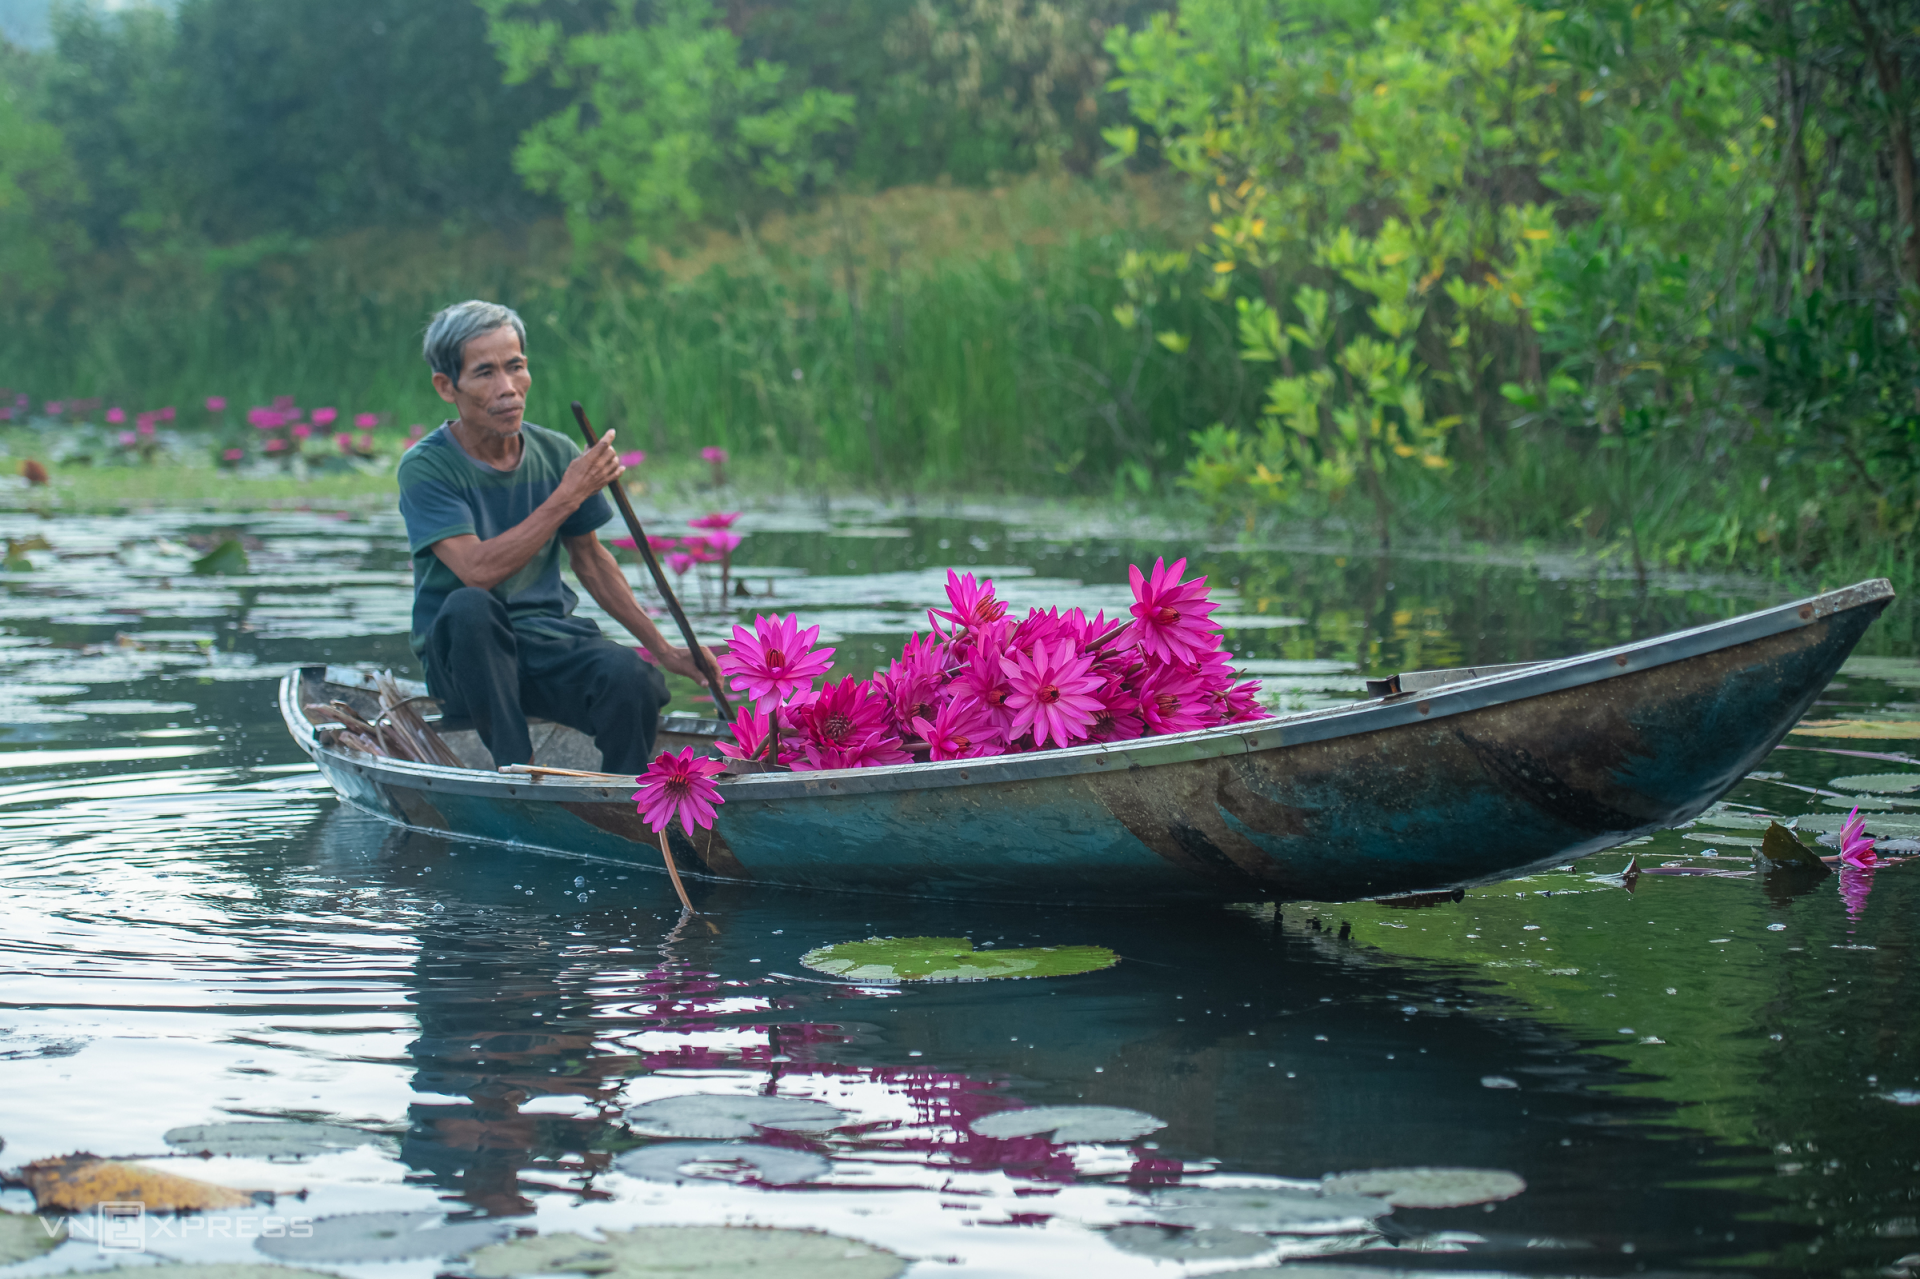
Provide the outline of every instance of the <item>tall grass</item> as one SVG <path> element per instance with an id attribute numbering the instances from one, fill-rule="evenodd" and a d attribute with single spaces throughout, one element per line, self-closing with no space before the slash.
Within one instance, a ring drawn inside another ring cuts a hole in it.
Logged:
<path id="1" fill-rule="evenodd" d="M 5 379 L 38 398 L 91 397 L 137 409 L 224 395 L 238 406 L 292 394 L 300 404 L 389 413 L 402 423 L 442 416 L 419 355 L 419 333 L 435 308 L 472 295 L 513 304 L 528 321 L 535 376 L 531 418 L 565 426 L 567 400 L 580 399 L 626 442 L 668 459 L 719 444 L 784 484 L 854 483 L 889 490 L 1101 491 L 1121 475 L 1144 491 L 1178 473 L 1191 423 L 1236 414 L 1239 383 L 1228 346 L 1208 360 L 1174 355 L 1111 314 L 1123 294 L 1111 268 L 1126 246 L 1164 244 L 1179 204 L 1152 190 L 1037 179 L 997 193 L 922 188 L 831 206 L 810 217 L 708 238 L 652 272 L 578 280 L 559 271 L 566 250 L 546 227 L 524 237 L 357 236 L 257 262 L 102 263 L 89 286 L 44 314 L 0 330 Z"/>

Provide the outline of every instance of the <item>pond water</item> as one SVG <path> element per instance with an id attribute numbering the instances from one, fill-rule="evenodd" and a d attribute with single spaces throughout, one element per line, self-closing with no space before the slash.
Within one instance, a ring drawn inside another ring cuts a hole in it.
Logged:
<path id="1" fill-rule="evenodd" d="M 1196 911 L 1025 909 L 692 886 L 705 919 L 682 926 L 663 875 L 405 833 L 337 803 L 281 729 L 272 688 L 287 664 L 321 659 L 409 668 L 405 552 L 396 520 L 283 512 L 253 516 L 0 517 L 16 551 L 0 606 L 0 1165 L 89 1150 L 276 1197 L 223 1213 L 143 1223 L 144 1254 L 107 1250 L 85 1230 L 0 1278 L 159 1259 L 267 1261 L 252 1236 L 349 1213 L 413 1212 L 554 1235 L 665 1225 L 761 1225 L 818 1229 L 898 1253 L 916 1276 L 1198 1275 L 1295 1261 L 1421 1272 L 1609 1275 L 1708 1268 L 1753 1273 L 1920 1273 L 1920 972 L 1913 955 L 1920 863 L 1786 887 L 1749 871 L 1766 813 L 1829 832 L 1858 797 L 1886 839 L 1920 837 L 1920 770 L 1906 741 L 1797 736 L 1703 821 L 1635 847 L 1422 909 L 1309 903 Z M 1284 709 L 1359 697 L 1366 673 L 1563 655 L 1747 610 L 1794 593 L 1751 583 L 1629 583 L 1470 557 L 1354 560 L 1311 549 L 1189 546 L 1214 582 L 1231 649 Z M 744 519 L 741 610 L 799 609 L 864 674 L 937 602 L 947 565 L 992 574 L 1011 603 L 1124 607 L 1126 565 L 1180 541 L 1034 512 L 771 508 Z M 968 937 L 978 946 L 1099 945 L 1122 956 L 1104 971 L 1048 980 L 849 987 L 800 964 L 809 949 L 877 935 Z M 661 1143 L 725 1133 L 631 1108 L 688 1094 L 823 1101 L 839 1111 L 829 1130 L 760 1130 L 758 1181 L 723 1148 L 661 1153 Z M 469 1235 L 381 1244 L 354 1222 L 320 1222 L 321 1246 L 277 1254 L 283 1263 L 371 1279 L 475 1273 Z M 1435 1164 L 1518 1175 L 1452 1186 L 1437 1202 L 1313 1220 L 1284 1189 L 1331 1174 Z M 1881 637 L 1823 697 L 1822 714 L 1896 725 L 1920 719 L 1920 670 Z M 334 1146 L 194 1158 L 192 1126 L 241 1121 L 338 1125 L 269 1131 Z M 1142 1112 L 1151 1119 L 1009 1137 L 983 1119 L 1023 1107 L 1088 1105 Z M 247 540 L 245 573 L 199 577 L 191 561 L 227 530 Z M 1606 882 L 1632 855 L 1643 869 L 1723 871 Z M 888 1273 L 849 1253 L 813 1273 Z M 720 633 L 719 591 L 707 586 L 703 628 Z M 0 1209 L 30 1213 L 34 1197 L 15 1184 Z M 566 1270 L 549 1258 L 487 1273 Z"/>

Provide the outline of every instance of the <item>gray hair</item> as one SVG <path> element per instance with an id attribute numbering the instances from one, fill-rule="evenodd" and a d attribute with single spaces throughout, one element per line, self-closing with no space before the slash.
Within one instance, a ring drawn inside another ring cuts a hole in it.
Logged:
<path id="1" fill-rule="evenodd" d="M 523 354 L 526 348 L 526 328 L 519 315 L 509 307 L 475 299 L 450 305 L 437 313 L 428 324 L 423 341 L 423 355 L 433 372 L 446 374 L 456 387 L 462 371 L 465 345 L 474 338 L 510 325 L 518 336 Z"/>

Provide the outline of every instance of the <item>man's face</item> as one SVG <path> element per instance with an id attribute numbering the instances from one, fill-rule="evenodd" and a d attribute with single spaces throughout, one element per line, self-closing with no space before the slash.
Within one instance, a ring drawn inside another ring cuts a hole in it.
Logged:
<path id="1" fill-rule="evenodd" d="M 519 337 L 512 326 L 504 326 L 470 339 L 464 347 L 462 372 L 457 386 L 446 374 L 434 373 L 433 382 L 442 399 L 456 407 L 460 420 L 469 426 L 504 436 L 515 435 L 521 428 L 531 375 Z"/>

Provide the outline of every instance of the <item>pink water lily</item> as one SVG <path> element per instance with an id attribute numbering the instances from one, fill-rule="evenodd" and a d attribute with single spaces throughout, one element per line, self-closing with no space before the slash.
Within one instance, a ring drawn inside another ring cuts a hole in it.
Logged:
<path id="1" fill-rule="evenodd" d="M 315 408 L 310 415 L 312 425 L 319 428 L 324 428 L 336 421 L 339 415 L 337 408 L 331 407 Z"/>
<path id="2" fill-rule="evenodd" d="M 886 701 L 870 683 L 847 676 L 836 684 L 830 684 L 794 711 L 795 726 L 804 738 L 805 761 L 795 766 L 806 771 L 875 766 L 909 762 L 911 757 L 902 749 L 898 738 L 890 731 Z"/>
<path id="3" fill-rule="evenodd" d="M 1207 726 L 1209 706 L 1205 688 L 1197 670 L 1173 664 L 1157 664 L 1150 667 L 1137 683 L 1141 712 L 1150 733 L 1169 734 L 1187 732 Z"/>
<path id="4" fill-rule="evenodd" d="M 647 454 L 641 450 L 628 451 L 617 455 L 617 460 L 622 467 L 629 469 L 637 468 L 645 462 Z"/>
<path id="5" fill-rule="evenodd" d="M 725 448 L 711 445 L 703 447 L 700 451 L 701 458 L 711 464 L 724 465 L 729 459 L 729 453 Z"/>
<path id="6" fill-rule="evenodd" d="M 928 744 L 930 757 L 934 761 L 975 758 L 995 753 L 1000 746 L 1001 738 L 990 717 L 979 703 L 964 697 L 955 697 L 947 701 L 931 719 L 921 714 L 911 718 L 911 728 Z"/>
<path id="7" fill-rule="evenodd" d="M 929 610 L 929 619 L 944 618 L 958 627 L 974 629 L 1005 617 L 1006 606 L 994 597 L 993 581 L 987 579 L 977 584 L 972 574 L 959 575 L 949 569 L 946 590 L 951 607 L 947 610 Z"/>
<path id="8" fill-rule="evenodd" d="M 228 402 L 225 396 L 210 396 L 205 399 L 205 407 L 209 413 L 221 413 L 227 408 Z"/>
<path id="9" fill-rule="evenodd" d="M 708 530 L 721 530 L 730 529 L 742 512 L 734 512 L 712 512 L 688 521 L 689 527 Z"/>
<path id="10" fill-rule="evenodd" d="M 127 419 L 127 414 L 123 407 L 115 406 L 106 410 L 105 419 L 109 424 L 119 425 L 125 423 Z"/>
<path id="11" fill-rule="evenodd" d="M 1183 583 L 1180 579 L 1188 562 L 1183 557 L 1168 568 L 1163 559 L 1156 559 L 1151 575 L 1144 575 L 1137 566 L 1130 567 L 1130 582 L 1136 602 L 1129 608 L 1136 622 L 1135 632 L 1142 651 L 1169 661 L 1192 662 L 1214 645 L 1207 618 L 1215 606 L 1207 599 L 1204 576 Z"/>
<path id="12" fill-rule="evenodd" d="M 1093 695 L 1104 681 L 1092 673 L 1093 657 L 1079 652 L 1072 639 L 1062 637 L 1052 653 L 1039 646 L 1032 652 L 999 659 L 1011 689 L 1005 703 L 1014 716 L 1009 734 L 1015 738 L 1030 731 L 1036 747 L 1044 748 L 1050 742 L 1061 747 L 1085 739 L 1101 705 Z"/>
<path id="13" fill-rule="evenodd" d="M 771 708 L 812 687 L 813 680 L 830 670 L 834 648 L 813 648 L 819 632 L 818 625 L 801 631 L 795 616 L 756 617 L 752 629 L 735 625 L 729 652 L 718 659 L 721 673 L 729 679 L 731 688 L 752 700 L 762 711 Z"/>
<path id="14" fill-rule="evenodd" d="M 724 770 L 722 761 L 698 755 L 690 745 L 677 754 L 661 752 L 646 771 L 636 779 L 641 788 L 630 797 L 636 802 L 640 817 L 657 833 L 663 833 L 676 817 L 688 836 L 692 836 L 696 827 L 708 830 L 713 824 L 718 806 L 725 802 L 717 786 L 710 779 Z"/>
<path id="15" fill-rule="evenodd" d="M 731 728 L 733 741 L 719 741 L 718 748 L 722 754 L 735 759 L 754 759 L 764 755 L 778 709 L 764 711 L 753 704 L 746 704 L 737 709 Z"/>
<path id="16" fill-rule="evenodd" d="M 370 430 L 376 428 L 379 424 L 379 415 L 372 413 L 361 413 L 354 415 L 353 424 L 358 430 Z"/>
<path id="17" fill-rule="evenodd" d="M 1864 822 L 1856 806 L 1849 814 L 1840 831 L 1840 859 L 1845 865 L 1860 869 L 1873 869 L 1878 862 L 1873 839 L 1865 835 Z"/>

